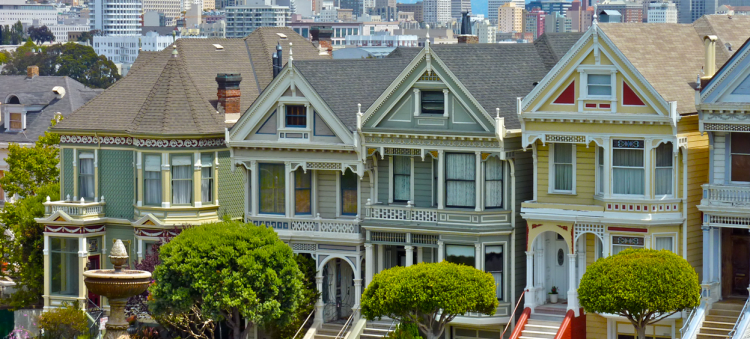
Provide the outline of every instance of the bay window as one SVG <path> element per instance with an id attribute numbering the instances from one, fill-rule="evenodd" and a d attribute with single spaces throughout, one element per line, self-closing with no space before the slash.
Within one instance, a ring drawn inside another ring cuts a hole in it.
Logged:
<path id="1" fill-rule="evenodd" d="M 614 194 L 643 195 L 645 186 L 644 179 L 645 174 L 644 165 L 644 142 L 640 140 L 613 140 L 613 152 L 612 163 L 613 169 L 612 190 Z"/>
<path id="2" fill-rule="evenodd" d="M 551 144 L 552 151 L 553 173 L 552 179 L 554 183 L 554 191 L 564 191 L 573 192 L 574 162 L 573 145 L 569 144 L 564 144 Z"/>
<path id="3" fill-rule="evenodd" d="M 447 206 L 452 207 L 474 207 L 476 203 L 475 184 L 476 167 L 474 154 L 465 154 L 447 153 L 445 163 L 445 185 Z"/>
<path id="4" fill-rule="evenodd" d="M 411 199 L 411 158 L 402 156 L 393 156 L 393 201 L 398 202 L 405 202 Z"/>
<path id="5" fill-rule="evenodd" d="M 351 171 L 347 171 L 345 174 L 341 175 L 340 185 L 341 191 L 341 215 L 357 215 L 357 201 L 358 197 L 357 188 L 357 175 Z"/>
<path id="6" fill-rule="evenodd" d="M 260 213 L 277 214 L 285 214 L 285 196 L 284 192 L 285 188 L 285 164 L 258 164 L 260 193 L 259 191 L 259 207 Z"/>
<path id="7" fill-rule="evenodd" d="M 311 172 L 306 173 L 301 169 L 295 170 L 295 214 L 300 215 L 307 214 L 311 214 Z"/>
<path id="8" fill-rule="evenodd" d="M 213 153 L 201 153 L 201 200 L 203 204 L 212 204 L 214 199 L 213 194 L 214 183 L 213 164 Z"/>
<path id="9" fill-rule="evenodd" d="M 192 203 L 193 181 L 192 154 L 188 154 L 186 155 L 171 155 L 171 162 L 172 186 L 172 205 L 183 205 Z"/>
<path id="10" fill-rule="evenodd" d="M 731 133 L 730 147 L 731 149 L 731 181 L 738 182 L 750 182 L 750 133 Z"/>
<path id="11" fill-rule="evenodd" d="M 485 271 L 491 274 L 495 280 L 496 284 L 496 296 L 498 300 L 503 300 L 503 269 L 504 265 L 503 256 L 503 245 L 487 245 L 485 248 L 485 260 L 484 267 Z"/>
<path id="12" fill-rule="evenodd" d="M 503 192 L 503 162 L 496 157 L 489 157 L 485 163 L 485 208 L 502 208 Z"/>
<path id="13" fill-rule="evenodd" d="M 472 245 L 446 245 L 445 250 L 446 251 L 445 260 L 452 263 L 465 265 L 475 267 L 475 247 Z"/>
<path id="14" fill-rule="evenodd" d="M 50 237 L 50 294 L 62 295 L 77 296 L 79 292 L 79 260 L 78 256 L 79 238 L 60 238 Z"/>
<path id="15" fill-rule="evenodd" d="M 78 177 L 79 191 L 79 196 L 88 200 L 93 200 L 95 196 L 94 164 L 94 152 L 80 152 L 79 155 L 78 165 L 79 169 Z"/>
<path id="16" fill-rule="evenodd" d="M 147 205 L 159 205 L 162 203 L 161 156 L 157 154 L 148 154 L 144 156 L 144 202 Z"/>
<path id="17" fill-rule="evenodd" d="M 656 148 L 656 159 L 654 183 L 655 195 L 660 196 L 673 194 L 673 148 L 671 143 L 663 143 Z"/>

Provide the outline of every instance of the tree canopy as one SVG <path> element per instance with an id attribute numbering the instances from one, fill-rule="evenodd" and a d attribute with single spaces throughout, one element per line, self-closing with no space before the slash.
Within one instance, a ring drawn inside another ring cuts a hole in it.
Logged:
<path id="1" fill-rule="evenodd" d="M 304 278 L 297 265 L 291 248 L 280 240 L 273 229 L 234 221 L 225 221 L 187 228 L 168 243 L 160 247 L 161 264 L 156 267 L 153 275 L 155 282 L 150 288 L 153 300 L 149 306 L 155 315 L 173 312 L 189 312 L 193 306 L 199 307 L 203 316 L 217 321 L 225 321 L 232 331 L 232 339 L 245 339 L 253 326 L 243 326 L 246 320 L 254 324 L 264 326 L 272 324 L 282 326 L 294 320 L 299 301 L 303 298 L 302 291 Z"/>
<path id="2" fill-rule="evenodd" d="M 600 259 L 588 267 L 581 280 L 578 290 L 580 305 L 588 312 L 616 314 L 625 317 L 633 324 L 640 339 L 645 339 L 645 326 L 653 324 L 679 311 L 698 306 L 700 302 L 700 286 L 697 274 L 685 259 L 670 251 L 664 250 L 659 251 L 647 249 L 629 249 L 615 255 Z"/>
<path id="3" fill-rule="evenodd" d="M 47 26 L 43 25 L 44 26 L 38 27 L 30 26 L 27 31 L 30 39 L 36 42 L 37 45 L 40 45 L 46 42 L 50 42 L 55 41 L 55 36 Z"/>
<path id="4" fill-rule="evenodd" d="M 422 263 L 406 267 L 396 267 L 383 271 L 375 276 L 365 291 L 362 298 L 362 314 L 370 320 L 386 316 L 404 323 L 415 323 L 428 339 L 440 338 L 446 325 L 456 317 L 472 311 L 493 316 L 499 303 L 496 297 L 496 283 L 491 274 L 480 271 L 473 267 L 445 262 L 440 263 Z"/>
<path id="5" fill-rule="evenodd" d="M 23 47 L 12 53 L 1 74 L 10 75 L 26 75 L 27 67 L 34 65 L 39 67 L 39 75 L 45 75 L 68 76 L 87 86 L 95 88 L 106 88 L 110 86 L 121 77 L 115 64 L 102 55 L 97 55 L 92 47 L 70 42 L 63 44 L 57 44 L 40 48 L 28 41 Z"/>
<path id="6" fill-rule="evenodd" d="M 0 40 L 3 45 L 20 45 L 24 41 L 25 37 L 25 33 L 23 28 L 23 24 L 18 20 L 14 25 L 8 25 L 0 26 Z"/>

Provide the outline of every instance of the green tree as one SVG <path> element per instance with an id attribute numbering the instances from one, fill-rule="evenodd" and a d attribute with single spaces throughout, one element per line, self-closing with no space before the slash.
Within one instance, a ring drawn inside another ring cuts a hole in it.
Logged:
<path id="1" fill-rule="evenodd" d="M 685 259 L 670 251 L 663 250 L 659 251 L 647 249 L 629 249 L 612 256 L 600 259 L 587 268 L 581 280 L 578 290 L 580 305 L 588 312 L 616 314 L 626 318 L 632 323 L 639 339 L 645 339 L 646 326 L 653 324 L 677 312 L 698 306 L 700 302 L 700 287 L 697 274 Z"/>
<path id="2" fill-rule="evenodd" d="M 55 41 L 54 35 L 45 24 L 44 26 L 38 27 L 30 26 L 27 31 L 30 39 L 36 42 L 37 45 L 40 45 L 46 42 L 50 42 Z"/>
<path id="3" fill-rule="evenodd" d="M 304 278 L 302 298 L 299 302 L 299 306 L 295 315 L 294 320 L 285 326 L 270 326 L 269 328 L 273 333 L 273 339 L 286 339 L 294 337 L 295 333 L 303 326 L 305 321 L 314 309 L 320 294 L 317 290 L 316 283 L 316 265 L 315 260 L 307 256 L 300 254 L 296 254 L 295 257 L 297 264 L 303 274 Z M 307 325 L 311 325 L 312 321 L 308 321 Z"/>
<path id="4" fill-rule="evenodd" d="M 24 33 L 23 24 L 19 21 L 17 21 L 10 29 L 10 39 L 11 44 L 15 45 L 19 45 L 24 39 Z"/>
<path id="5" fill-rule="evenodd" d="M 42 314 L 39 318 L 39 327 L 45 331 L 44 338 L 53 339 L 66 339 L 75 338 L 86 333 L 88 329 L 88 321 L 87 317 L 77 302 L 71 303 L 65 303 L 63 307 L 53 309 Z"/>
<path id="6" fill-rule="evenodd" d="M 435 339 L 443 334 L 446 324 L 452 321 L 456 316 L 471 312 L 493 315 L 498 307 L 498 301 L 496 297 L 496 283 L 491 274 L 483 272 L 472 267 L 445 262 L 439 263 L 423 263 L 406 267 L 397 267 L 386 270 L 376 275 L 365 291 L 362 298 L 362 314 L 370 320 L 386 316 L 404 323 L 414 323 L 424 333 L 427 339 Z"/>
<path id="7" fill-rule="evenodd" d="M 161 264 L 156 267 L 153 275 L 155 282 L 149 289 L 152 295 L 151 310 L 156 315 L 178 312 L 187 314 L 193 306 L 199 306 L 202 315 L 217 322 L 226 321 L 234 339 L 245 339 L 253 327 L 244 325 L 246 320 L 257 326 L 283 326 L 293 320 L 302 296 L 303 276 L 296 263 L 291 248 L 280 240 L 273 229 L 234 221 L 225 221 L 187 228 L 160 249 Z"/>

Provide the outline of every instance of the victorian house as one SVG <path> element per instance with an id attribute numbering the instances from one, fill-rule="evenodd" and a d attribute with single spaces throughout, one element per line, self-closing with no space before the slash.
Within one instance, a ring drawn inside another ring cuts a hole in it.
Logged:
<path id="1" fill-rule="evenodd" d="M 225 142 L 225 132 L 273 78 L 272 58 L 278 39 L 296 43 L 298 58 L 324 58 L 313 45 L 288 28 L 260 28 L 244 39 L 182 39 L 163 52 L 143 52 L 135 62 L 128 75 L 51 129 L 61 135 L 61 200 L 45 202 L 46 215 L 36 220 L 44 226 L 44 308 L 55 307 L 66 301 L 79 300 L 83 304 L 103 306 L 99 296 L 88 293 L 81 277 L 84 270 L 110 266 L 106 251 L 116 239 L 122 239 L 131 257 L 128 266 L 143 258 L 159 238 L 176 232 L 184 225 L 217 221 L 225 217 L 241 219 L 245 209 L 243 177 L 240 172 L 234 172 L 230 163 L 230 151 Z"/>
<path id="2" fill-rule="evenodd" d="M 686 258 L 707 283 L 719 273 L 718 259 L 705 260 L 701 249 L 718 236 L 718 231 L 702 231 L 703 221 L 698 206 L 704 193 L 700 188 L 709 176 L 709 135 L 700 133 L 695 99 L 698 75 L 707 76 L 733 54 L 747 37 L 736 34 L 750 29 L 750 17 L 707 16 L 691 24 L 594 24 L 522 102 L 519 108 L 519 118 L 523 129 L 521 147 L 533 151 L 534 186 L 532 199 L 522 204 L 521 213 L 528 226 L 526 249 L 526 312 L 531 320 L 522 317 L 512 338 L 540 332 L 539 314 L 553 313 L 562 306 L 550 303 L 549 294 L 555 286 L 566 303 L 563 310 L 570 319 L 568 331 L 576 338 L 635 338 L 635 332 L 627 319 L 611 314 L 584 314 L 578 303 L 577 286 L 588 265 L 599 258 L 615 254 L 627 248 L 646 248 L 670 250 Z M 716 304 L 711 315 L 717 324 L 704 323 L 701 330 L 700 315 L 675 314 L 646 329 L 648 338 L 694 338 L 697 333 L 726 337 L 737 317 L 734 305 Z M 722 132 L 722 162 L 725 136 Z"/>
<path id="3" fill-rule="evenodd" d="M 245 174 L 245 218 L 249 222 L 271 226 L 296 252 L 309 254 L 317 262 L 317 283 L 320 293 L 313 330 L 321 338 L 337 335 L 345 321 L 350 320 L 352 336 L 383 334 L 359 317 L 360 295 L 376 273 L 392 267 L 444 260 L 469 265 L 493 274 L 498 284 L 497 297 L 501 304 L 494 316 L 467 314 L 452 321 L 446 338 L 497 338 L 505 325 L 513 322 L 512 310 L 524 287 L 525 223 L 519 215 L 521 202 L 532 198 L 532 152 L 522 152 L 521 127 L 516 111 L 519 102 L 582 35 L 578 34 L 550 34 L 532 44 L 436 46 L 398 49 L 384 59 L 298 61 L 296 47 L 291 49 L 288 63 L 226 135 L 235 168 Z"/>

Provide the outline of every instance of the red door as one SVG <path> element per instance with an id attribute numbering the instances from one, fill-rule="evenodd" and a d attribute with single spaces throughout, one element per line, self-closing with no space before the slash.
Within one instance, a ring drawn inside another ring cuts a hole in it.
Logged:
<path id="1" fill-rule="evenodd" d="M 92 255 L 88 256 L 89 263 L 88 268 L 89 270 L 93 270 L 100 269 L 100 255 L 98 254 L 96 255 Z M 91 302 L 97 306 L 101 307 L 101 301 L 100 296 L 89 291 L 88 294 L 88 298 Z"/>

